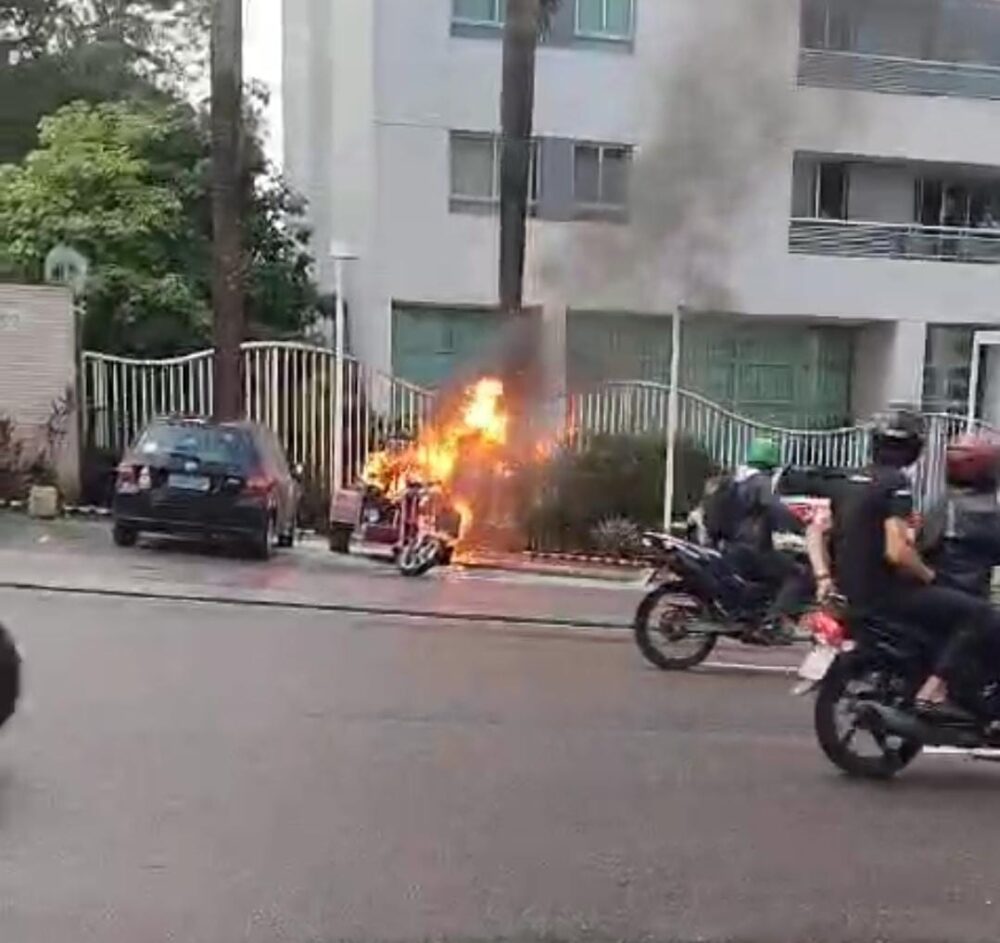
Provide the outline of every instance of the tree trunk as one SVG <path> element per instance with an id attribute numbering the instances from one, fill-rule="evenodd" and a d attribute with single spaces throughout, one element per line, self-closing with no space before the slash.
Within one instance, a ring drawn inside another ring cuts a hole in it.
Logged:
<path id="1" fill-rule="evenodd" d="M 241 346 L 245 333 L 244 290 L 244 265 L 242 241 L 242 0 L 215 0 L 212 15 L 212 164 L 213 266 L 214 414 L 219 420 L 234 420 L 242 417 Z"/>
<path id="2" fill-rule="evenodd" d="M 501 312 L 509 314 L 519 314 L 522 309 L 530 162 L 533 119 L 536 49 L 541 23 L 541 0 L 507 0 L 507 13 L 504 33 L 501 111 L 502 145 L 501 155 L 499 297 Z"/>

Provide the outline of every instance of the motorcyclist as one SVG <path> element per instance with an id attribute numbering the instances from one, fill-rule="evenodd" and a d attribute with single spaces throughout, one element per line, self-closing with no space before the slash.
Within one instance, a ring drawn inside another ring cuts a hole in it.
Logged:
<path id="1" fill-rule="evenodd" d="M 898 406 L 875 418 L 872 431 L 872 464 L 831 487 L 831 515 L 817 517 L 809 528 L 807 541 L 819 599 L 827 597 L 839 587 L 857 616 L 873 615 L 916 626 L 936 635 L 950 637 L 953 628 L 987 632 L 992 624 L 992 612 L 986 600 L 946 585 L 918 551 L 911 528 L 913 508 L 912 486 L 904 470 L 916 463 L 923 449 L 926 432 L 923 416 L 911 407 Z M 928 678 L 916 696 L 918 711 L 944 719 L 966 715 L 947 702 L 947 687 L 937 673 Z"/>
<path id="2" fill-rule="evenodd" d="M 774 533 L 780 531 L 801 532 L 802 525 L 775 493 L 775 475 L 780 466 L 780 451 L 773 439 L 757 438 L 749 447 L 745 466 L 740 468 L 729 485 L 731 496 L 723 499 L 710 517 L 725 517 L 725 522 L 713 528 L 722 532 L 722 548 L 740 571 L 752 579 L 769 584 L 778 590 L 763 623 L 761 640 L 778 643 L 790 641 L 793 629 L 786 623 L 808 590 L 803 590 L 809 575 L 792 557 L 774 548 Z"/>

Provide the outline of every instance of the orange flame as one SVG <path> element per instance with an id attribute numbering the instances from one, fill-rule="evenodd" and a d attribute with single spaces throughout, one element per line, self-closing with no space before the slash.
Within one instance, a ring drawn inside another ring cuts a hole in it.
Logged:
<path id="1" fill-rule="evenodd" d="M 453 506 L 460 519 L 459 532 L 459 542 L 468 535 L 474 520 L 474 512 L 470 503 L 460 498 L 456 498 L 453 502 Z"/>
<path id="2" fill-rule="evenodd" d="M 430 426 L 422 432 L 417 442 L 399 452 L 380 451 L 370 456 L 363 473 L 364 482 L 380 487 L 389 494 L 399 494 L 409 477 L 438 484 L 448 491 L 456 476 L 461 458 L 470 456 L 475 462 L 477 455 L 507 443 L 508 415 L 503 409 L 504 387 L 500 379 L 488 377 L 481 379 L 467 389 L 455 416 L 436 426 Z M 462 511 L 464 531 L 472 521 L 472 508 L 466 503 Z"/>
<path id="3" fill-rule="evenodd" d="M 503 445 L 506 441 L 508 416 L 499 408 L 504 394 L 503 382 L 494 378 L 483 378 L 469 390 L 463 416 L 464 425 L 470 430 L 479 433 L 486 442 Z"/>

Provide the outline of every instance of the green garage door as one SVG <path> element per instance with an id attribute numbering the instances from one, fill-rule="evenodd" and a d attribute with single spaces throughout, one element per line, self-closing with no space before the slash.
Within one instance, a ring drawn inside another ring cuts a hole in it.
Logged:
<path id="1" fill-rule="evenodd" d="M 501 317 L 494 309 L 444 308 L 414 305 L 393 305 L 393 370 L 398 377 L 427 388 L 438 388 L 463 369 L 472 369 L 481 363 L 488 363 L 499 347 L 501 331 Z"/>
<path id="2" fill-rule="evenodd" d="M 833 427 L 848 421 L 850 414 L 850 389 L 853 335 L 850 329 L 770 322 L 752 324 L 742 321 L 700 318 L 684 324 L 682 359 L 682 385 L 742 414 L 787 427 Z M 628 380 L 669 381 L 671 326 L 670 317 L 591 312 L 571 312 L 567 326 L 567 360 L 571 388 L 584 388 L 605 380 Z"/>

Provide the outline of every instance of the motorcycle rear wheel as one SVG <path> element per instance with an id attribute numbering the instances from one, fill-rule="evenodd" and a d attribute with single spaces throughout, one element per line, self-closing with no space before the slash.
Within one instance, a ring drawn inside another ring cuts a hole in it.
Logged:
<path id="1" fill-rule="evenodd" d="M 921 752 L 922 747 L 919 742 L 870 730 L 858 724 L 858 706 L 863 703 L 865 693 L 877 695 L 880 689 L 885 690 L 889 680 L 884 672 L 863 659 L 842 656 L 832 668 L 820 686 L 814 709 L 814 725 L 818 741 L 824 753 L 833 764 L 850 777 L 880 780 L 890 779 L 907 767 Z M 838 722 L 838 711 L 843 707 L 848 719 L 847 729 L 842 731 Z M 859 737 L 875 747 L 871 754 L 862 754 L 858 741 Z"/>
<path id="2" fill-rule="evenodd" d="M 702 603 L 690 597 L 684 597 L 686 603 L 694 603 L 683 607 L 671 603 L 671 599 L 684 596 L 674 585 L 666 584 L 647 594 L 638 607 L 633 624 L 634 637 L 640 651 L 648 662 L 662 671 L 676 671 L 687 670 L 700 664 L 713 652 L 719 635 L 713 632 L 692 632 L 692 626 L 703 625 L 711 620 Z"/>

